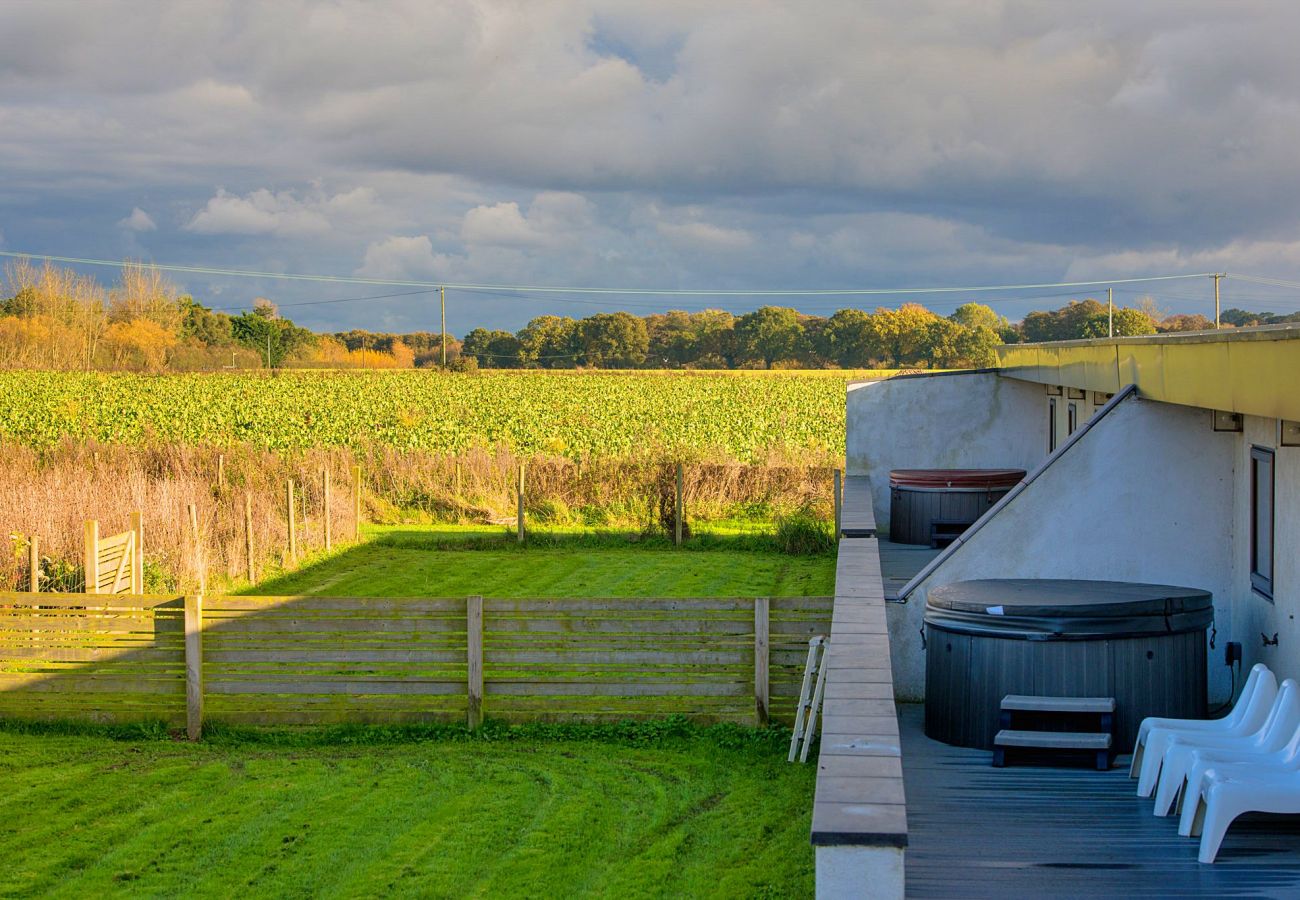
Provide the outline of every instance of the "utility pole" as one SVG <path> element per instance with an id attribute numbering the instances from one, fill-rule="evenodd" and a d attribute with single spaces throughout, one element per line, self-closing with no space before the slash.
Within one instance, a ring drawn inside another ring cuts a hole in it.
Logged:
<path id="1" fill-rule="evenodd" d="M 1220 329 L 1220 280 L 1224 275 L 1217 273 L 1212 275 L 1214 290 L 1215 311 L 1214 320 L 1214 326 L 1216 330 Z"/>
<path id="2" fill-rule="evenodd" d="M 446 370 L 447 362 L 446 314 L 445 301 L 445 286 L 440 286 L 439 290 L 441 313 L 441 327 L 440 331 L 441 343 L 441 367 Z"/>
<path id="3" fill-rule="evenodd" d="M 271 341 L 271 335 L 269 329 L 266 336 L 267 344 L 266 351 L 267 365 L 268 371 L 271 367 L 271 351 L 270 347 Z"/>
<path id="4" fill-rule="evenodd" d="M 1113 311 L 1113 287 L 1108 287 L 1108 336 L 1112 338 L 1114 337 Z"/>

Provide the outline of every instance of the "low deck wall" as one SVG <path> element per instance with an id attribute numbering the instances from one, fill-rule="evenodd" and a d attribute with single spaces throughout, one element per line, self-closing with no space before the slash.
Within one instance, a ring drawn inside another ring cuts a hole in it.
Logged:
<path id="1" fill-rule="evenodd" d="M 899 735 L 878 543 L 870 513 L 870 490 L 865 479 L 849 478 L 846 487 L 845 521 L 854 521 L 857 537 L 844 537 L 839 542 L 834 603 L 829 642 L 821 740 L 811 838 L 816 850 L 816 890 L 818 898 L 903 898 L 904 856 L 908 833 Z"/>

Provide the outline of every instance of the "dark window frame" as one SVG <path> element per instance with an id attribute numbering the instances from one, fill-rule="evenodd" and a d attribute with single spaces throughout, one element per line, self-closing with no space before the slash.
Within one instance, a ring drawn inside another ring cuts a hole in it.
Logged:
<path id="1" fill-rule="evenodd" d="M 1057 447 L 1057 403 L 1055 397 L 1049 397 L 1048 425 L 1049 431 L 1049 454 L 1055 451 Z"/>
<path id="2" fill-rule="evenodd" d="M 1072 402 L 1067 405 L 1067 436 L 1072 434 L 1077 430 L 1079 422 L 1078 407 L 1078 403 Z"/>
<path id="3" fill-rule="evenodd" d="M 1250 469 L 1250 577 L 1252 589 L 1271 601 L 1274 594 L 1275 541 L 1276 509 L 1275 505 L 1276 489 L 1276 455 L 1274 449 L 1252 445 Z M 1263 462 L 1267 464 L 1268 478 L 1267 490 L 1268 498 L 1268 532 L 1267 547 L 1261 546 L 1260 521 L 1260 499 L 1262 495 L 1261 472 Z"/>

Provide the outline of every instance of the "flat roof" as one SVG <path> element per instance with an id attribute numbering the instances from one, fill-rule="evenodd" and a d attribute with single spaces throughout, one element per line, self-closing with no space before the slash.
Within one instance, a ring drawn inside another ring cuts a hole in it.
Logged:
<path id="1" fill-rule="evenodd" d="M 1004 345 L 998 348 L 999 374 L 1016 379 L 1114 394 L 1129 383 L 1136 386 L 1140 396 L 1158 401 L 1300 422 L 1300 323 L 1257 327 L 1031 344 Z"/>

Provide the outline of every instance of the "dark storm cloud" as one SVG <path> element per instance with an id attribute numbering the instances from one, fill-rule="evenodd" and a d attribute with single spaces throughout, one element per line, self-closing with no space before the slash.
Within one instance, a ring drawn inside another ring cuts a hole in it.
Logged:
<path id="1" fill-rule="evenodd" d="M 533 283 L 743 287 L 808 287 L 1038 280 L 1232 268 L 1300 273 L 1300 168 L 1292 162 L 1300 133 L 1300 20 L 1283 3 L 1124 3 L 812 3 L 307 2 L 193 3 L 0 4 L 0 229 L 5 248 L 407 278 Z M 427 324 L 423 300 L 302 309 L 312 324 Z M 547 303 L 480 298 L 452 324 L 520 324 Z M 191 289 L 242 298 L 254 285 L 194 281 Z M 320 291 L 281 283 L 256 286 L 288 300 Z"/>

